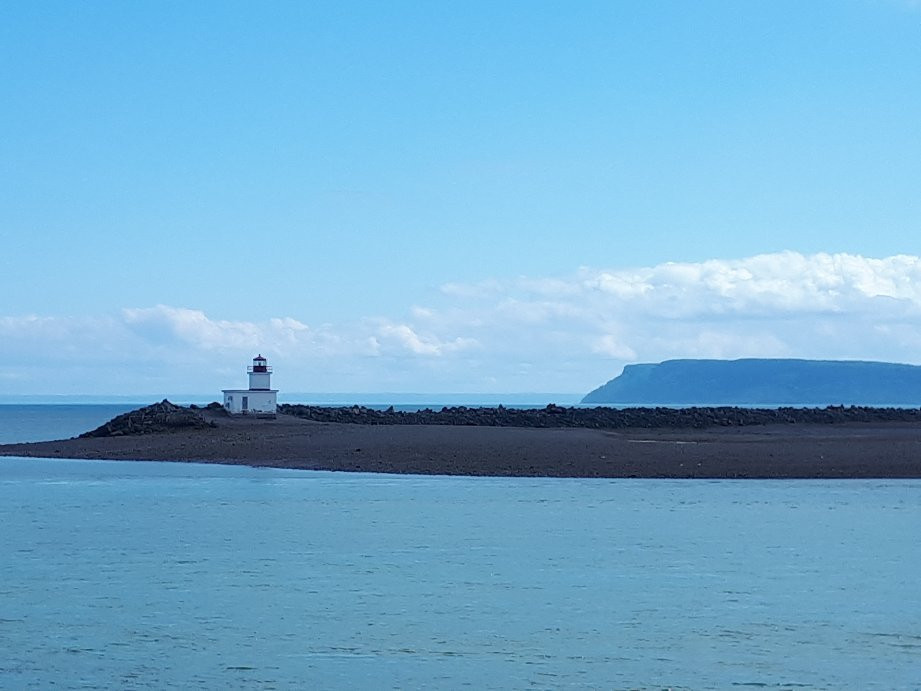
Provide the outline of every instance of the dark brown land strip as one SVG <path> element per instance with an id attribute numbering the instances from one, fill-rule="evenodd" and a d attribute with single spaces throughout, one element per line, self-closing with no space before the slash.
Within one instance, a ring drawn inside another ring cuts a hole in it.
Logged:
<path id="1" fill-rule="evenodd" d="M 898 420 L 837 420 L 835 411 L 894 411 L 899 409 L 818 409 L 826 421 L 802 422 L 738 423 L 752 411 L 727 409 L 737 422 L 703 426 L 636 425 L 627 427 L 543 426 L 517 427 L 469 423 L 439 424 L 320 422 L 284 414 L 273 420 L 231 418 L 212 410 L 196 411 L 206 423 L 201 426 L 168 409 L 178 426 L 144 430 L 136 417 L 134 432 L 49 442 L 0 445 L 0 455 L 61 458 L 203 462 L 320 470 L 488 476 L 700 478 L 921 478 L 921 423 L 916 409 L 900 411 Z M 364 416 L 367 409 L 355 409 L 338 409 Z M 547 415 L 569 415 L 550 411 Z"/>

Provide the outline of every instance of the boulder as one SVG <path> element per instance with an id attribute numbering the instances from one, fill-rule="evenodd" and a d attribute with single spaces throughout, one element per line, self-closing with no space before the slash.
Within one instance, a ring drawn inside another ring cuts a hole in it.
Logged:
<path id="1" fill-rule="evenodd" d="M 80 438 L 90 438 L 150 434 L 211 427 L 212 423 L 207 422 L 198 411 L 178 406 L 165 399 L 163 401 L 117 416 L 94 430 L 81 434 Z"/>

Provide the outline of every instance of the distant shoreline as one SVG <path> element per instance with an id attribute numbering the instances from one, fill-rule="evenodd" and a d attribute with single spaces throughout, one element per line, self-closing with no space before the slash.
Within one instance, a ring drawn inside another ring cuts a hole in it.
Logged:
<path id="1" fill-rule="evenodd" d="M 320 422 L 284 414 L 269 420 L 227 417 L 219 411 L 197 410 L 206 424 L 202 427 L 150 433 L 0 445 L 0 456 L 16 456 L 85 459 L 199 462 L 301 469 L 385 473 L 519 477 L 761 479 L 806 478 L 921 478 L 921 423 L 917 410 L 906 409 L 904 419 L 799 422 L 693 427 L 683 426 L 600 428 L 549 426 L 505 426 L 466 424 L 374 424 L 350 422 Z M 867 416 L 884 409 L 831 409 L 835 412 L 862 410 Z M 367 409 L 343 409 L 364 416 Z"/>

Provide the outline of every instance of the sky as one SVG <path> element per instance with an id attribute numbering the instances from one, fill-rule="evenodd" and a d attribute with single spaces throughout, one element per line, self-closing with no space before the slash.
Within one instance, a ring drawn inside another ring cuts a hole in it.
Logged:
<path id="1" fill-rule="evenodd" d="M 403 2 L 6 2 L 0 8 L 0 394 L 153 395 L 212 391 L 245 385 L 245 367 L 258 351 L 270 358 L 280 390 L 314 392 L 585 392 L 616 376 L 626 364 L 684 357 L 793 357 L 921 361 L 921 2 L 906 0 Z"/>

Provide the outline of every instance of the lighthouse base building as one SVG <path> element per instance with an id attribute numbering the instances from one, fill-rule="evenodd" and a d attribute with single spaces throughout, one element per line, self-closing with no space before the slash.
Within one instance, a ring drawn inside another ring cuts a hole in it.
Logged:
<path id="1" fill-rule="evenodd" d="M 272 369 L 268 366 L 265 358 L 259 354 L 253 361 L 253 365 L 248 368 L 249 382 L 249 389 L 223 389 L 224 398 L 223 407 L 230 413 L 236 415 L 249 415 L 261 417 L 275 417 L 277 410 L 277 390 L 271 389 L 270 380 Z"/>

